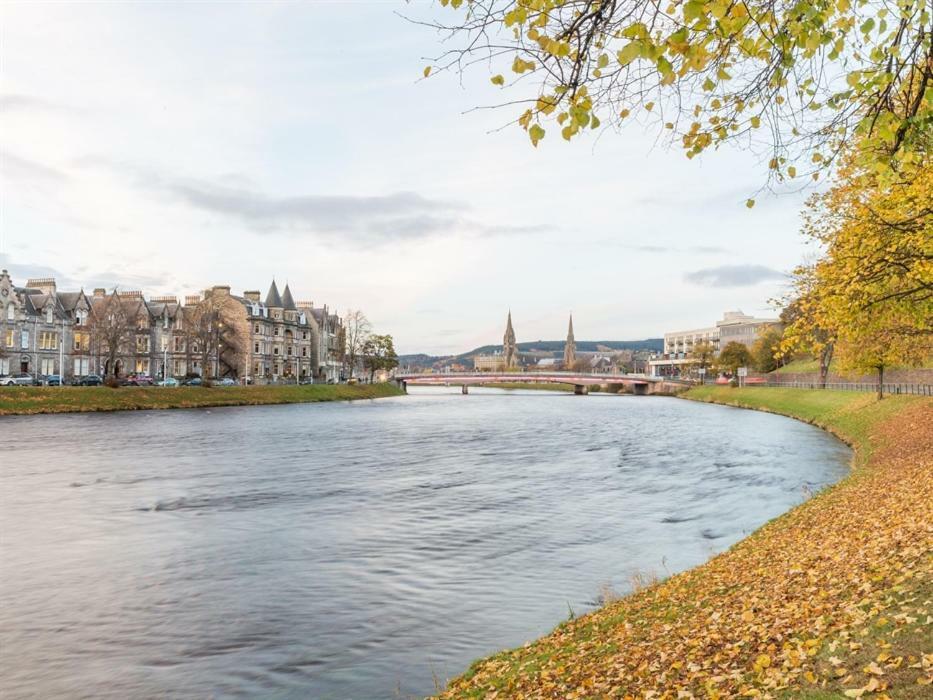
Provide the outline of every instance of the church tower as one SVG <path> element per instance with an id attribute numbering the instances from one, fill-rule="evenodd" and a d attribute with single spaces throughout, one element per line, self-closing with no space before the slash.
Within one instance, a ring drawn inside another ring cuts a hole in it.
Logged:
<path id="1" fill-rule="evenodd" d="M 571 313 L 569 323 L 568 332 L 565 344 L 563 359 L 563 368 L 566 370 L 572 370 L 576 360 L 575 349 L 575 342 L 573 330 L 572 315 Z"/>
<path id="2" fill-rule="evenodd" d="M 518 357 L 516 339 L 512 324 L 511 313 L 509 310 L 506 330 L 504 335 L 503 346 L 503 351 L 504 365 L 507 370 L 518 366 Z"/>

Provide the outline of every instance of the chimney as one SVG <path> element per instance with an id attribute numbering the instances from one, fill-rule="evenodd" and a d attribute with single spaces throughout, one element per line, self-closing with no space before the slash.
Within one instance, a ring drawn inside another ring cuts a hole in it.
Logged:
<path id="1" fill-rule="evenodd" d="M 177 296 L 173 295 L 161 295 L 159 296 L 153 296 L 150 300 L 154 303 L 177 303 Z"/>
<path id="2" fill-rule="evenodd" d="M 229 296 L 231 288 L 229 285 L 215 285 L 210 291 L 217 296 Z"/>
<path id="3" fill-rule="evenodd" d="M 54 278 L 35 278 L 27 280 L 27 288 L 35 288 L 40 290 L 44 293 L 54 295 L 56 291 L 56 283 Z"/>
<path id="4" fill-rule="evenodd" d="M 310 310 L 314 308 L 313 301 L 300 301 L 296 303 L 298 308 L 304 310 Z"/>
<path id="5" fill-rule="evenodd" d="M 102 297 L 106 296 L 107 293 L 105 288 L 95 288 L 93 294 L 94 297 Z"/>
<path id="6" fill-rule="evenodd" d="M 251 290 L 247 291 L 243 291 L 243 297 L 252 302 L 259 303 L 261 302 L 261 292 L 257 290 Z"/>
<path id="7" fill-rule="evenodd" d="M 201 301 L 201 296 L 197 294 L 193 295 L 186 295 L 185 300 L 185 306 L 194 306 L 198 305 Z"/>
<path id="8" fill-rule="evenodd" d="M 117 295 L 121 298 L 142 298 L 143 294 L 141 290 L 120 290 Z"/>

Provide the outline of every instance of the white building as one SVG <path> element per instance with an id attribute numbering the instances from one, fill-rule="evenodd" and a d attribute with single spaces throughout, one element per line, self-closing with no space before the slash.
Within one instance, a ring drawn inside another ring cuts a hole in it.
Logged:
<path id="1" fill-rule="evenodd" d="M 724 312 L 722 319 L 715 326 L 683 331 L 668 332 L 664 334 L 664 352 L 649 359 L 649 375 L 654 376 L 679 376 L 685 368 L 694 364 L 692 357 L 695 347 L 701 343 L 709 343 L 716 354 L 730 342 L 739 342 L 749 347 L 755 342 L 764 328 L 777 324 L 779 320 L 772 318 L 758 318 L 744 314 L 741 310 Z"/>

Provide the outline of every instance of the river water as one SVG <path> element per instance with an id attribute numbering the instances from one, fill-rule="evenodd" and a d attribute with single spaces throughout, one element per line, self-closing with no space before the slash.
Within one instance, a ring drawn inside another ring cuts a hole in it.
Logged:
<path id="1" fill-rule="evenodd" d="M 478 657 L 540 636 L 569 615 L 593 609 L 605 588 L 625 593 L 634 574 L 666 575 L 700 563 L 847 472 L 848 448 L 811 426 L 777 416 L 660 397 L 587 396 L 474 389 L 464 397 L 457 388 L 413 388 L 410 396 L 369 402 L 0 418 L 0 695 L 4 698 L 388 698 L 426 695 Z"/>

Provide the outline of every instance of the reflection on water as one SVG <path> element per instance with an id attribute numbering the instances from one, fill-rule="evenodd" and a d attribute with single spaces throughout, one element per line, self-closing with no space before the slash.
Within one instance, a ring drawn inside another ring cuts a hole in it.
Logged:
<path id="1" fill-rule="evenodd" d="M 546 633 L 572 610 L 584 612 L 607 584 L 622 592 L 635 572 L 667 574 L 699 563 L 845 473 L 849 450 L 815 428 L 776 416 L 671 399 L 473 390 L 422 388 L 403 398 L 351 403 L 0 419 L 3 485 L 0 506 L 0 693 L 5 697 L 206 697 L 387 698 L 431 693 L 435 682 L 462 672 L 473 659 Z"/>

